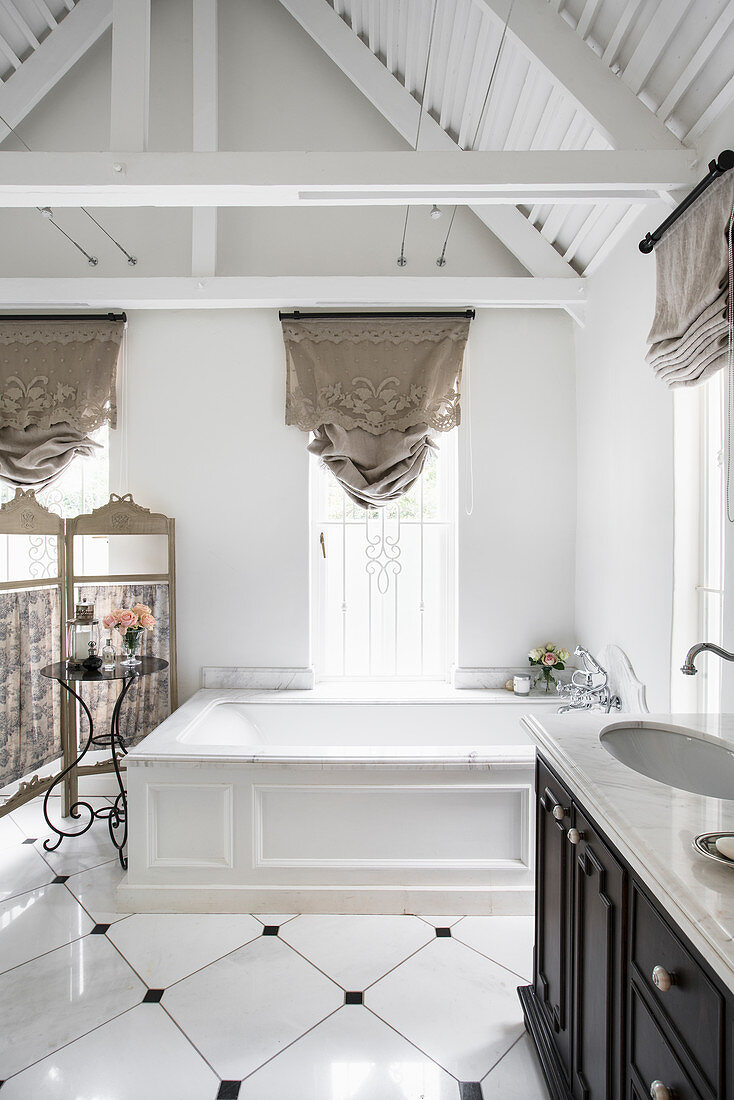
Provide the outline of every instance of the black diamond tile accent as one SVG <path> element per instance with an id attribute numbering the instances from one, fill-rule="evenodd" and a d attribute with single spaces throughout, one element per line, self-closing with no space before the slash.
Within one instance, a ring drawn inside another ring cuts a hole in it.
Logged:
<path id="1" fill-rule="evenodd" d="M 62 884 L 66 882 L 70 876 L 66 875 L 57 875 L 52 881 L 53 884 Z"/>
<path id="2" fill-rule="evenodd" d="M 27 838 L 21 843 L 26 844 L 35 844 L 37 838 Z"/>
<path id="3" fill-rule="evenodd" d="M 222 1080 L 220 1085 L 216 1100 L 238 1100 L 241 1085 L 241 1081 Z"/>
<path id="4" fill-rule="evenodd" d="M 442 938 L 451 937 L 451 929 L 448 927 L 438 927 L 435 929 L 436 937 Z"/>
<path id="5" fill-rule="evenodd" d="M 481 1084 L 477 1082 L 459 1082 L 459 1100 L 483 1100 Z"/>
<path id="6" fill-rule="evenodd" d="M 111 924 L 105 924 L 101 923 L 95 925 L 89 934 L 104 935 L 108 930 Z"/>
<path id="7" fill-rule="evenodd" d="M 164 989 L 153 989 L 149 988 L 144 995 L 142 1003 L 158 1003 L 160 1002 L 165 991 Z"/>
<path id="8" fill-rule="evenodd" d="M 347 991 L 345 994 L 345 1005 L 363 1005 L 363 993 L 358 991 Z"/>
<path id="9" fill-rule="evenodd" d="M 279 932 L 279 926 L 264 926 L 263 931 L 263 936 L 278 936 Z"/>

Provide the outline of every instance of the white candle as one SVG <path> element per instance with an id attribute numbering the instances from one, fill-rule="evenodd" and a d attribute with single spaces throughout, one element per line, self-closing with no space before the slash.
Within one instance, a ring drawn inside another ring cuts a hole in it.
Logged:
<path id="1" fill-rule="evenodd" d="M 518 695 L 528 695 L 530 692 L 530 678 L 529 674 L 516 674 L 514 677 L 514 693 Z"/>

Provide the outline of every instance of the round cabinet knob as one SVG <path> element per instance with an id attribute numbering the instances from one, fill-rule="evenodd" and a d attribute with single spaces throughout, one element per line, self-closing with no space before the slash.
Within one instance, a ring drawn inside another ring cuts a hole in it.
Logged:
<path id="1" fill-rule="evenodd" d="M 656 1080 L 651 1083 L 650 1090 L 650 1097 L 654 1100 L 674 1100 L 674 1094 L 672 1090 L 667 1087 L 664 1083 L 659 1080 Z"/>
<path id="2" fill-rule="evenodd" d="M 656 965 L 652 971 L 652 980 L 654 984 L 660 992 L 667 992 L 675 982 L 675 977 L 662 966 Z"/>
<path id="3" fill-rule="evenodd" d="M 558 821 L 562 821 L 566 815 L 566 809 L 562 806 L 560 804 L 556 804 L 553 808 L 552 813 L 553 818 Z"/>
<path id="4" fill-rule="evenodd" d="M 570 843 L 576 846 L 582 838 L 583 834 L 575 828 L 568 829 L 567 837 Z"/>

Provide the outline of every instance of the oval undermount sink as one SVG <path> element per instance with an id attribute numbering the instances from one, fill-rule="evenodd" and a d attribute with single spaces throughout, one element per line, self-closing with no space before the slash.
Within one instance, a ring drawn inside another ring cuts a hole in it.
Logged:
<path id="1" fill-rule="evenodd" d="M 734 745 L 681 727 L 657 725 L 653 723 L 640 722 L 633 724 L 620 723 L 605 727 L 600 734 L 600 741 L 604 749 L 623 764 L 641 774 L 672 787 L 694 793 L 722 799 L 734 799 Z"/>

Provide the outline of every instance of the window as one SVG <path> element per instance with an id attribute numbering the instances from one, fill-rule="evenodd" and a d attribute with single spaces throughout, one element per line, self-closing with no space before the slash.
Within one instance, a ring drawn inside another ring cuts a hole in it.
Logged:
<path id="1" fill-rule="evenodd" d="M 102 505 L 109 499 L 109 427 L 105 425 L 90 436 L 102 446 L 89 458 L 77 456 L 53 485 L 38 492 L 37 499 L 44 507 L 64 517 L 82 514 Z M 55 536 L 10 537 L 0 535 L 0 580 L 6 581 L 21 578 L 39 579 L 56 576 L 57 554 Z M 84 537 L 82 549 L 83 573 L 103 573 L 107 572 L 108 542 L 106 538 Z M 10 501 L 15 493 L 14 487 L 0 481 L 0 505 Z"/>
<path id="2" fill-rule="evenodd" d="M 439 450 L 431 454 L 419 483 L 396 504 L 366 512 L 350 501 L 332 475 L 312 460 L 312 592 L 314 659 L 318 678 L 447 679 L 453 658 L 455 576 L 456 432 L 442 434 Z"/>
<path id="3" fill-rule="evenodd" d="M 724 439 L 725 371 L 721 371 L 701 389 L 701 513 L 700 578 L 697 588 L 698 594 L 699 638 L 723 645 L 723 577 L 725 504 L 724 481 L 725 472 Z M 716 658 L 699 661 L 700 670 L 698 678 L 699 708 L 702 712 L 715 713 L 720 712 L 722 662 Z"/>
<path id="4" fill-rule="evenodd" d="M 696 677 L 685 677 L 679 670 L 684 656 L 694 642 L 706 640 L 721 645 L 723 640 L 723 588 L 725 509 L 725 443 L 724 420 L 726 377 L 723 370 L 702 385 L 674 390 L 675 527 L 674 532 L 674 584 L 671 671 L 671 710 L 678 712 L 718 713 L 721 708 L 721 662 L 715 658 L 699 657 Z"/>

